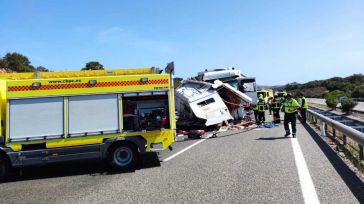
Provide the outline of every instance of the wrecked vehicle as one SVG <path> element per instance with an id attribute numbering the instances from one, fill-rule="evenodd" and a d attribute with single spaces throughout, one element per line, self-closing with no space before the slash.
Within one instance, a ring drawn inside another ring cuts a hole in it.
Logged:
<path id="1" fill-rule="evenodd" d="M 254 77 L 248 77 L 242 74 L 240 70 L 238 70 L 233 67 L 229 67 L 225 68 L 215 69 L 211 71 L 206 70 L 202 72 L 198 72 L 198 76 L 194 79 L 201 81 L 209 82 L 210 83 L 214 83 L 215 80 L 219 80 L 230 85 L 231 86 L 248 96 L 252 99 L 252 103 L 256 103 L 258 98 L 257 97 L 257 89 L 255 79 Z"/>
<path id="2" fill-rule="evenodd" d="M 211 86 L 212 84 L 200 81 L 186 80 L 182 84 L 175 92 L 175 99 L 176 101 L 175 106 L 176 110 L 179 114 L 179 118 L 178 120 L 179 126 L 190 126 L 191 123 L 194 126 L 209 126 L 213 125 L 218 124 L 224 121 L 233 119 L 227 107 L 220 96 L 217 90 Z"/>
<path id="3" fill-rule="evenodd" d="M 255 78 L 248 78 L 241 74 L 240 71 L 233 68 L 226 68 L 209 71 L 199 72 L 197 77 L 195 77 L 190 80 L 184 80 L 181 85 L 175 92 L 176 110 L 179 114 L 179 119 L 176 124 L 180 127 L 196 127 L 221 125 L 223 122 L 235 119 L 240 119 L 244 117 L 244 105 L 252 103 L 256 97 Z M 249 83 L 244 83 L 244 80 Z"/>

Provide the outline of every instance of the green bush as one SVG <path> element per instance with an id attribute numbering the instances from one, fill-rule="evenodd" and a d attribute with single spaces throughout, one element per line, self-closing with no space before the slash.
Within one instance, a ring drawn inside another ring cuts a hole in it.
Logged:
<path id="1" fill-rule="evenodd" d="M 352 109 L 358 104 L 355 102 L 350 98 L 346 98 L 346 99 L 342 101 L 341 106 L 342 111 L 346 113 L 351 113 Z"/>
<path id="2" fill-rule="evenodd" d="M 339 104 L 338 98 L 332 95 L 326 94 L 325 98 L 327 106 L 333 109 L 336 109 L 338 102 Z"/>
<path id="3" fill-rule="evenodd" d="M 355 87 L 353 92 L 352 95 L 353 98 L 364 98 L 364 84 L 356 87 Z"/>
<path id="4" fill-rule="evenodd" d="M 325 95 L 326 102 L 327 106 L 335 110 L 337 106 L 337 105 L 339 102 L 338 98 L 345 95 L 344 92 L 337 90 L 333 91 L 332 91 L 326 94 Z"/>

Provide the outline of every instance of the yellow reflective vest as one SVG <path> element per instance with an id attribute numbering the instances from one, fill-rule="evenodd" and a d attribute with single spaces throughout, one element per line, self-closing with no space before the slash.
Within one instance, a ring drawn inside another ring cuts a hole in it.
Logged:
<path id="1" fill-rule="evenodd" d="M 298 103 L 295 99 L 291 99 L 289 100 L 285 100 L 283 104 L 284 108 L 284 112 L 287 113 L 297 113 L 299 107 L 300 107 Z"/>
<path id="2" fill-rule="evenodd" d="M 302 97 L 301 102 L 301 108 L 304 109 L 308 109 L 308 105 L 307 101 L 305 97 Z"/>
<path id="3" fill-rule="evenodd" d="M 257 105 L 258 109 L 259 112 L 263 112 L 267 109 L 266 106 L 265 102 L 263 101 L 258 101 L 256 105 Z"/>
<path id="4" fill-rule="evenodd" d="M 281 104 L 280 102 L 276 100 L 277 101 L 271 101 L 271 107 L 274 109 L 279 109 Z"/>

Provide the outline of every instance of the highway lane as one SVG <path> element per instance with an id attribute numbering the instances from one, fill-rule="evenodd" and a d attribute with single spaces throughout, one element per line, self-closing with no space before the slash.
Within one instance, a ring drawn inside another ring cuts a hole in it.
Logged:
<path id="1" fill-rule="evenodd" d="M 174 144 L 174 152 L 165 151 L 159 154 L 144 154 L 142 167 L 134 172 L 120 173 L 109 173 L 102 162 L 85 162 L 47 167 L 26 169 L 23 177 L 16 177 L 5 183 L 0 184 L 1 201 L 5 203 L 146 203 L 195 203 L 199 202 L 212 203 L 304 203 L 302 192 L 290 138 L 283 138 L 284 131 L 282 126 L 271 129 L 257 129 L 242 133 L 232 131 L 220 133 L 218 138 L 210 138 L 189 149 L 181 154 L 166 162 L 158 162 L 193 144 L 199 140 L 180 142 Z M 364 187 L 351 171 L 347 169 L 334 152 L 327 147 L 314 132 L 309 132 L 299 123 L 297 139 L 301 148 L 318 197 L 321 203 L 359 203 L 360 195 L 364 195 Z"/>
<path id="2" fill-rule="evenodd" d="M 326 105 L 325 99 L 317 98 L 308 98 L 308 100 L 307 98 L 308 102 L 319 104 Z M 355 106 L 353 110 L 360 111 L 360 112 L 364 112 L 364 102 L 356 102 L 359 103 Z"/>

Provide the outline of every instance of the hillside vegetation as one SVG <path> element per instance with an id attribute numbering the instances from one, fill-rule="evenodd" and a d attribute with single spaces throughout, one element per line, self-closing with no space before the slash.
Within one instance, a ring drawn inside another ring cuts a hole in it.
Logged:
<path id="1" fill-rule="evenodd" d="M 303 84 L 295 83 L 296 82 L 287 84 L 284 88 L 288 91 L 294 94 L 303 93 L 306 97 L 319 98 L 323 98 L 326 93 L 334 91 L 340 91 L 344 93 L 349 97 L 358 98 L 364 98 L 364 74 L 355 74 L 348 77 L 334 77 L 329 79 L 323 80 L 317 80 L 308 82 Z"/>

